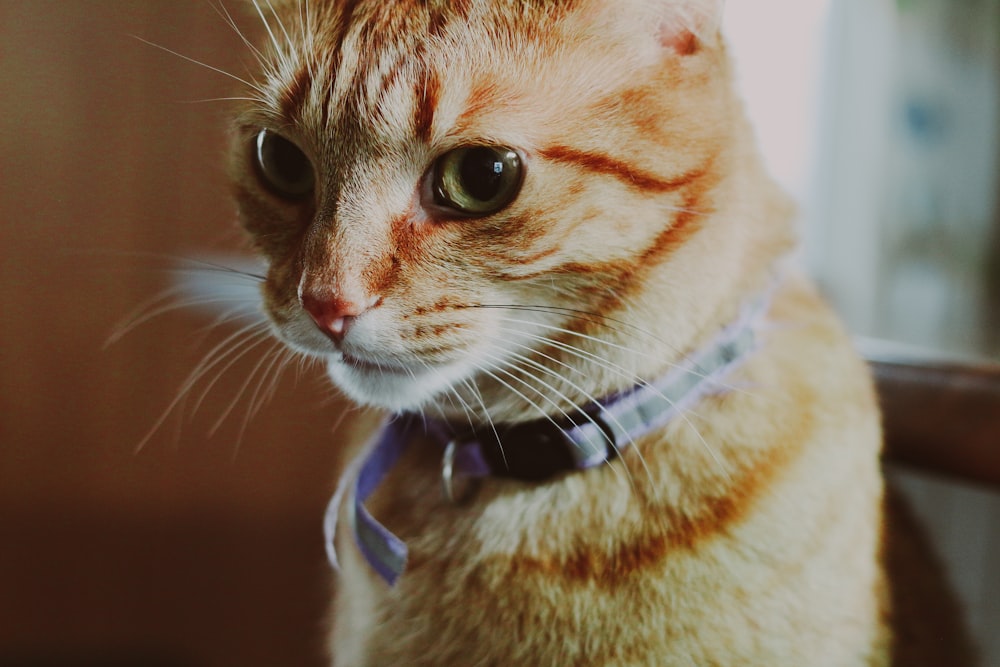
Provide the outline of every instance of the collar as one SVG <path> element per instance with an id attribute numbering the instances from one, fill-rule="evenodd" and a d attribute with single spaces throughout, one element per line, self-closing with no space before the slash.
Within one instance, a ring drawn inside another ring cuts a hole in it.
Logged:
<path id="1" fill-rule="evenodd" d="M 581 471 L 607 464 L 639 438 L 661 428 L 707 395 L 724 393 L 732 389 L 724 379 L 759 347 L 759 333 L 770 305 L 772 290 L 744 305 L 737 320 L 719 332 L 710 343 L 675 366 L 655 382 L 640 382 L 631 388 L 585 406 L 577 407 L 562 420 L 548 419 L 483 427 L 477 430 L 457 429 L 445 422 L 427 420 L 415 415 L 401 415 L 389 420 L 360 456 L 347 468 L 327 509 L 324 528 L 327 553 L 333 568 L 340 569 L 334 544 L 337 522 L 345 497 L 350 493 L 349 521 L 357 546 L 371 566 L 391 586 L 406 569 L 407 546 L 369 513 L 365 504 L 417 435 L 429 435 L 443 447 L 442 478 L 445 496 L 454 503 L 467 497 L 473 484 L 486 477 L 502 477 L 537 483 L 574 471 Z"/>

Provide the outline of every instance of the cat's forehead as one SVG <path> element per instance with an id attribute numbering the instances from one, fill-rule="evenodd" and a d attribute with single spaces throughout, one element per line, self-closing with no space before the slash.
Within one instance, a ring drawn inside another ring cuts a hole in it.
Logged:
<path id="1" fill-rule="evenodd" d="M 267 111 L 281 125 L 301 125 L 317 133 L 331 133 L 341 137 L 368 133 L 387 141 L 430 140 L 436 128 L 462 129 L 502 97 L 511 102 L 519 87 L 538 86 L 538 73 L 530 71 L 533 64 L 552 61 L 541 54 L 558 48 L 555 30 L 571 13 L 577 2 L 507 2 L 495 0 L 392 2 L 310 3 L 309 15 L 302 16 L 292 2 L 285 23 L 299 28 L 278 33 L 278 45 L 266 71 Z"/>

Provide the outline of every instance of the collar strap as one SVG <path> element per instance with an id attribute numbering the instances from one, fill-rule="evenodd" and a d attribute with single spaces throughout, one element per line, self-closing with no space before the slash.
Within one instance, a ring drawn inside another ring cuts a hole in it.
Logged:
<path id="1" fill-rule="evenodd" d="M 759 346 L 758 334 L 768 309 L 772 290 L 768 290 L 763 296 L 745 305 L 736 321 L 718 333 L 711 343 L 675 366 L 656 382 L 642 382 L 627 390 L 575 410 L 562 421 L 546 419 L 459 432 L 443 421 L 425 421 L 413 415 L 403 415 L 389 422 L 361 456 L 347 469 L 326 511 L 325 530 L 327 553 L 332 565 L 339 570 L 334 541 L 339 510 L 349 489 L 352 498 L 349 516 L 356 543 L 366 560 L 392 586 L 406 567 L 407 547 L 370 514 L 364 504 L 403 454 L 411 438 L 423 432 L 440 441 L 445 450 L 442 472 L 446 495 L 454 500 L 453 486 L 457 478 L 475 480 L 493 476 L 538 483 L 569 471 L 590 469 L 608 463 L 639 438 L 662 427 L 707 395 L 723 393 L 732 388 L 723 382 L 732 370 L 745 361 Z"/>

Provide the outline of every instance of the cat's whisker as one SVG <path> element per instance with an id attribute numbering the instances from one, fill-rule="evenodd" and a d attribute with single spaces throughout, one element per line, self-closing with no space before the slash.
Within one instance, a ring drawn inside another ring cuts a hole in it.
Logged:
<path id="1" fill-rule="evenodd" d="M 177 292 L 182 292 L 182 288 L 171 288 L 141 304 L 122 320 L 105 342 L 105 348 L 118 343 L 131 332 L 152 320 L 172 312 L 185 309 L 231 303 L 229 299 L 219 298 L 207 298 L 169 301 L 178 297 Z M 255 309 L 251 314 L 246 307 L 233 307 L 219 314 L 208 328 L 213 328 L 231 321 L 253 317 L 255 319 L 260 318 Z"/>
<path id="2" fill-rule="evenodd" d="M 482 410 L 483 417 L 495 436 L 497 442 L 500 442 L 500 437 L 494 421 L 484 400 L 481 392 L 479 388 L 475 383 L 474 379 L 470 378 L 465 380 L 462 384 L 472 395 L 476 400 Z M 501 451 L 506 463 L 506 455 Z"/>
<path id="3" fill-rule="evenodd" d="M 312 53 L 315 49 L 313 48 L 314 32 L 312 28 L 309 0 L 299 0 L 299 13 L 300 29 L 302 37 L 305 42 L 307 52 Z M 311 58 L 309 62 L 313 62 Z"/>
<path id="4" fill-rule="evenodd" d="M 464 399 L 457 387 L 453 385 L 448 385 L 446 392 L 446 397 L 453 408 L 457 407 L 461 409 L 465 416 L 471 428 L 475 429 L 475 412 L 471 405 Z M 440 376 L 438 371 L 429 364 L 425 364 L 426 369 Z M 441 413 L 440 405 L 435 405 Z"/>
<path id="5" fill-rule="evenodd" d="M 235 295 L 230 292 L 225 295 L 215 294 L 192 298 L 181 299 L 181 295 L 190 294 L 196 291 L 185 285 L 176 285 L 165 289 L 155 296 L 137 306 L 121 320 L 105 343 L 105 347 L 115 344 L 138 327 L 160 316 L 180 309 L 225 304 L 233 305 L 217 318 L 213 326 L 230 320 L 247 318 L 263 319 L 258 310 L 258 300 L 255 295 L 245 294 Z M 171 271 L 176 275 L 190 274 L 196 277 L 203 273 L 224 272 L 233 279 L 260 282 L 262 277 L 226 267 L 216 266 L 206 264 L 196 269 L 179 269 Z"/>
<path id="6" fill-rule="evenodd" d="M 492 360 L 494 368 L 533 391 L 544 399 L 548 403 L 570 424 L 575 427 L 579 425 L 559 404 L 533 384 L 511 372 L 501 370 L 499 366 L 514 369 L 526 375 L 558 398 L 562 399 L 568 405 L 574 404 L 567 396 L 550 384 L 525 368 L 521 365 L 502 358 L 486 354 Z M 577 411 L 590 423 L 600 430 L 600 425 L 589 415 L 583 411 Z M 634 480 L 628 467 L 624 466 L 629 484 L 635 488 Z M 620 454 L 616 445 L 612 441 L 611 446 Z M 548 420 L 554 424 L 557 423 L 547 415 Z M 617 471 L 614 465 L 610 465 L 612 469 Z"/>
<path id="7" fill-rule="evenodd" d="M 231 300 L 219 299 L 199 301 L 189 301 L 181 304 L 185 307 L 199 307 L 213 303 L 230 303 L 230 307 L 221 311 L 211 322 L 200 328 L 202 332 L 209 332 L 224 325 L 229 325 L 235 322 L 256 322 L 265 327 L 266 320 L 256 307 L 256 302 L 239 305 L 232 304 Z"/>
<path id="8" fill-rule="evenodd" d="M 221 69 L 180 53 L 169 48 L 155 43 L 133 34 L 133 38 L 150 46 L 158 49 L 189 62 L 229 78 L 255 91 L 261 95 L 261 99 L 267 99 L 267 91 L 259 85 L 251 81 Z"/>
<path id="9" fill-rule="evenodd" d="M 267 353 L 272 356 L 272 360 L 268 365 L 249 400 L 242 427 L 241 432 L 247 428 L 250 422 L 276 394 L 278 385 L 290 362 L 289 356 L 293 353 L 280 343 Z"/>
<path id="10" fill-rule="evenodd" d="M 260 5 L 258 0 L 250 0 L 259 17 L 267 33 L 273 48 L 275 54 L 281 61 L 282 66 L 288 63 L 287 57 L 283 48 L 272 29 L 270 23 Z M 273 14 L 273 8 L 270 7 L 270 3 L 268 5 Z"/>
<path id="11" fill-rule="evenodd" d="M 237 345 L 222 351 L 211 365 L 205 368 L 205 373 L 228 359 L 218 371 L 215 376 L 200 392 L 192 412 L 199 409 L 213 388 L 221 379 L 224 374 L 242 358 L 251 351 L 269 340 L 269 331 L 258 331 L 248 336 Z M 213 426 L 209 431 L 209 435 L 214 434 L 217 429 Z"/>
<path id="12" fill-rule="evenodd" d="M 562 398 L 568 404 L 572 405 L 568 398 L 556 389 L 517 364 L 498 356 L 487 353 L 481 353 L 483 357 L 489 360 L 493 369 L 536 393 L 546 403 L 567 421 L 575 426 L 576 423 L 559 403 L 537 387 L 521 377 L 505 369 L 510 368 L 521 372 L 529 376 L 557 397 Z M 548 415 L 548 411 L 533 403 L 534 408 Z M 556 423 L 550 416 L 549 421 Z"/>
<path id="13" fill-rule="evenodd" d="M 182 100 L 178 103 L 189 105 L 214 103 L 223 102 L 244 102 L 259 103 L 262 101 L 258 98 L 241 96 L 235 96 L 231 97 L 227 97 L 205 98 L 193 100 Z"/>
<path id="14" fill-rule="evenodd" d="M 264 368 L 256 387 L 250 397 L 236 440 L 237 448 L 242 441 L 252 419 L 263 407 L 273 394 L 285 366 L 284 362 L 287 358 L 288 351 L 279 340 L 274 343 L 264 358 L 270 358 L 270 362 Z"/>
<path id="15" fill-rule="evenodd" d="M 102 347 L 106 349 L 119 342 L 132 331 L 144 322 L 166 312 L 182 307 L 173 301 L 184 290 L 178 286 L 174 286 L 165 289 L 137 305 L 117 323 Z"/>
<path id="16" fill-rule="evenodd" d="M 620 423 L 617 418 L 604 407 L 596 397 L 582 387 L 565 376 L 526 356 L 515 352 L 509 352 L 512 356 L 551 376 L 566 382 L 573 390 L 578 392 L 592 404 L 596 406 L 624 432 L 628 432 Z M 506 341 L 511 344 L 569 371 L 574 374 L 586 377 L 585 373 L 580 369 L 575 368 L 548 355 L 543 352 L 523 343 Z M 640 450 L 636 449 L 640 462 L 643 466 L 648 477 L 652 480 L 651 472 Z M 633 376 L 628 377 L 633 382 L 643 382 L 640 378 Z M 629 437 L 630 444 L 635 445 L 634 441 Z"/>
<path id="17" fill-rule="evenodd" d="M 298 51 L 281 17 L 275 10 L 270 0 L 262 0 L 268 10 L 266 14 L 259 0 L 251 0 L 252 4 L 262 23 L 272 45 L 275 56 L 273 63 L 268 63 L 271 76 L 269 78 L 274 81 L 281 81 L 287 78 L 301 63 L 306 61 Z M 270 14 L 283 38 L 284 42 L 280 40 L 271 25 L 272 21 L 268 18 L 267 13 Z"/>
<path id="18" fill-rule="evenodd" d="M 290 362 L 295 360 L 295 374 L 294 378 L 296 382 L 301 381 L 302 375 L 313 371 L 316 365 L 325 363 L 325 359 L 315 355 L 310 355 L 299 353 L 289 350 L 289 356 Z"/>
<path id="19" fill-rule="evenodd" d="M 605 327 L 620 333 L 630 331 L 641 334 L 677 352 L 676 347 L 649 331 L 623 320 L 603 315 L 592 311 L 555 306 L 530 304 L 524 305 L 478 304 L 470 308 L 524 310 L 522 311 L 571 315 L 582 320 Z M 508 319 L 513 323 L 549 328 L 562 334 L 575 336 L 589 341 L 605 345 L 632 354 L 639 354 L 632 349 L 598 337 L 537 321 Z M 702 368 L 695 367 L 687 369 L 691 374 L 701 378 L 707 377 Z M 722 383 L 720 387 L 734 391 L 740 391 L 737 387 Z M 606 290 L 617 298 L 617 293 L 609 286 Z M 668 363 L 668 367 L 674 368 L 679 367 L 677 363 Z M 557 290 L 572 296 L 571 290 Z M 613 324 L 626 328 L 620 330 Z"/>
<path id="20" fill-rule="evenodd" d="M 664 206 L 663 210 L 671 212 L 700 216 L 707 216 L 711 214 L 711 211 L 700 210 L 688 207 L 668 206 Z"/>
<path id="21" fill-rule="evenodd" d="M 656 395 L 672 406 L 675 402 L 665 395 L 648 381 L 632 373 L 622 366 L 612 363 L 594 354 L 548 337 L 527 333 L 522 330 L 502 327 L 502 329 L 516 335 L 525 336 L 545 345 L 555 347 L 583 360 L 592 362 L 602 368 L 618 374 L 631 382 L 648 388 L 654 391 Z M 728 468 L 713 447 L 709 444 L 695 424 L 690 420 L 685 411 L 679 410 L 677 415 L 689 426 L 724 474 L 729 477 Z M 527 324 L 535 324 L 530 322 L 523 322 Z M 720 382 L 720 387 L 726 386 Z"/>
<path id="22" fill-rule="evenodd" d="M 457 387 L 449 386 L 447 390 L 449 398 L 457 400 L 469 423 L 470 429 L 475 430 L 476 426 L 475 411 L 471 405 L 463 398 Z M 504 456 L 504 460 L 506 464 L 506 459 Z M 499 442 L 499 437 L 497 439 Z"/>
<path id="23" fill-rule="evenodd" d="M 293 363 L 302 357 L 290 349 L 285 349 L 282 355 L 281 365 L 275 378 L 272 382 L 264 396 L 265 401 L 273 400 L 277 393 L 278 389 L 278 379 L 291 367 L 295 369 L 295 373 L 293 376 L 293 381 L 299 380 L 299 365 Z"/>
<path id="24" fill-rule="evenodd" d="M 642 383 L 649 384 L 644 379 L 620 364 L 614 363 L 598 355 L 580 348 L 569 343 L 563 342 L 546 335 L 530 333 L 519 328 L 500 326 L 500 330 L 561 350 L 583 361 L 591 362 L 606 370 L 613 372 L 633 383 Z M 518 323 L 531 325 L 536 323 L 516 320 L 508 320 L 512 323 Z M 626 348 L 620 350 L 638 355 L 636 351 Z"/>
<path id="25" fill-rule="evenodd" d="M 249 349 L 259 344 L 264 338 L 264 332 L 259 331 L 260 327 L 259 323 L 253 323 L 238 330 L 213 347 L 187 376 L 174 397 L 135 448 L 136 453 L 142 451 L 148 443 L 182 401 L 186 401 L 189 393 L 205 374 L 215 367 L 241 347 L 245 347 L 255 338 L 259 339 Z M 248 338 L 237 345 L 233 344 L 242 338 Z M 256 328 L 257 334 L 250 335 Z M 246 353 L 247 349 L 244 349 L 240 356 Z"/>
<path id="26" fill-rule="evenodd" d="M 234 32 L 251 52 L 257 61 L 262 66 L 266 64 L 267 60 L 264 55 L 251 40 L 248 39 L 227 7 L 221 1 L 217 4 L 213 2 L 208 2 L 213 9 Z"/>
<path id="27" fill-rule="evenodd" d="M 651 333 L 645 331 L 626 322 L 587 311 L 551 306 L 475 306 L 479 308 L 497 308 L 533 312 L 572 315 L 578 319 L 603 326 L 617 332 L 622 332 L 614 325 L 619 325 L 650 337 L 656 342 L 660 343 L 676 351 L 675 347 Z M 517 324 L 543 327 L 549 330 L 575 337 L 635 355 L 635 350 L 609 340 L 555 325 L 536 321 L 522 320 L 514 318 L 501 317 L 499 320 Z M 677 363 L 669 363 L 669 367 L 676 367 Z"/>
<path id="28" fill-rule="evenodd" d="M 219 273 L 235 277 L 239 276 L 257 283 L 265 282 L 266 277 L 262 272 L 265 266 L 257 259 L 234 257 L 217 260 L 158 252 L 126 250 L 88 249 L 84 250 L 68 250 L 68 253 L 102 257 L 125 258 L 141 260 L 143 271 L 166 272 L 174 276 L 179 276 Z M 153 261 L 163 264 L 160 266 L 149 265 Z M 224 261 L 235 263 L 240 266 L 221 263 Z"/>
<path id="29" fill-rule="evenodd" d="M 280 15 L 276 11 L 271 1 L 272 0 L 264 0 L 272 16 L 276 22 L 280 30 L 283 35 L 291 56 L 296 60 L 300 60 L 300 55 L 294 48 L 294 43 L 286 26 Z"/>
<path id="30" fill-rule="evenodd" d="M 194 275 L 218 273 L 237 278 L 244 279 L 255 284 L 263 283 L 266 279 L 266 276 L 246 268 L 242 269 L 217 263 L 213 261 L 190 258 L 182 258 L 183 261 L 194 265 L 193 267 L 187 268 L 175 268 L 171 271 L 176 275 Z"/>
<path id="31" fill-rule="evenodd" d="M 627 353 L 633 356 L 643 357 L 643 352 L 616 343 L 561 327 L 536 321 L 522 320 L 514 318 L 498 318 L 509 323 L 543 328 L 569 336 L 573 336 L 591 342 L 607 346 L 618 351 Z M 679 370 L 704 380 L 710 376 L 705 370 L 696 365 L 692 366 L 684 365 L 674 362 L 665 362 L 666 367 Z M 749 393 L 724 381 L 719 381 L 718 386 L 722 389 L 742 393 Z M 546 337 L 549 342 L 555 346 L 559 342 L 554 339 Z M 601 359 L 595 355 L 590 355 L 595 361 Z M 578 349 L 574 345 L 572 349 Z"/>
<path id="32" fill-rule="evenodd" d="M 623 426 L 615 415 L 611 412 L 593 395 L 576 383 L 555 371 L 532 359 L 519 353 L 512 352 L 508 354 L 523 364 L 527 364 L 536 370 L 564 382 L 602 412 L 621 432 L 628 433 L 628 429 Z M 654 482 L 652 472 L 647 463 L 644 456 L 632 437 L 628 435 L 628 442 L 643 468 L 650 483 Z M 554 392 L 569 403 L 573 403 L 562 393 L 549 384 L 543 382 L 544 386 Z M 600 432 L 604 432 L 600 425 L 586 412 L 581 412 Z M 615 442 L 607 440 L 619 456 L 621 451 Z M 542 382 L 537 375 L 532 374 L 533 379 Z M 529 346 L 519 345 L 528 350 L 534 352 Z M 551 360 L 547 355 L 541 354 L 541 356 Z M 652 484 L 655 494 L 656 486 Z"/>
<path id="33" fill-rule="evenodd" d="M 473 365 L 477 371 L 489 377 L 500 385 L 504 387 L 514 395 L 523 401 L 537 412 L 541 417 L 549 422 L 558 429 L 558 423 L 542 408 L 530 398 L 491 371 L 490 368 L 477 363 Z M 529 386 L 537 393 L 541 393 L 536 389 Z M 508 372 L 504 374 L 510 375 Z"/>
<path id="34" fill-rule="evenodd" d="M 195 306 L 244 301 L 249 305 L 251 300 L 231 295 L 219 298 L 204 296 L 188 299 L 180 299 L 182 295 L 196 292 L 181 285 L 173 284 L 137 305 L 117 322 L 104 345 L 105 348 L 118 342 L 137 327 L 162 314 L 191 305 Z M 193 268 L 165 267 L 161 269 L 175 276 L 182 275 L 195 275 L 202 273 L 224 272 L 235 279 L 244 279 L 262 282 L 265 277 L 237 269 L 190 258 L 145 252 L 87 251 L 87 254 L 109 254 L 117 257 L 122 256 L 168 261 L 175 265 L 178 261 L 196 266 Z M 143 266 L 145 271 L 156 271 L 156 267 Z M 176 299 L 175 305 L 167 305 L 171 299 Z M 252 304 L 259 303 L 255 295 Z"/>

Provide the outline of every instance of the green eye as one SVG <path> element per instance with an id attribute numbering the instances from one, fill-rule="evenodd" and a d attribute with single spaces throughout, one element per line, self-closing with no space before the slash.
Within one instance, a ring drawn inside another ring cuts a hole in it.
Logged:
<path id="1" fill-rule="evenodd" d="M 264 183 L 276 194 L 286 199 L 297 200 L 304 198 L 312 192 L 315 184 L 314 170 L 307 156 L 292 142 L 269 130 L 261 130 L 255 138 L 255 158 L 257 169 Z"/>
<path id="2" fill-rule="evenodd" d="M 434 166 L 433 179 L 433 196 L 436 204 L 470 216 L 485 216 L 499 211 L 511 203 L 519 193 L 523 178 L 523 168 L 519 154 L 510 148 L 485 146 L 471 146 L 454 150 L 440 157 Z"/>

